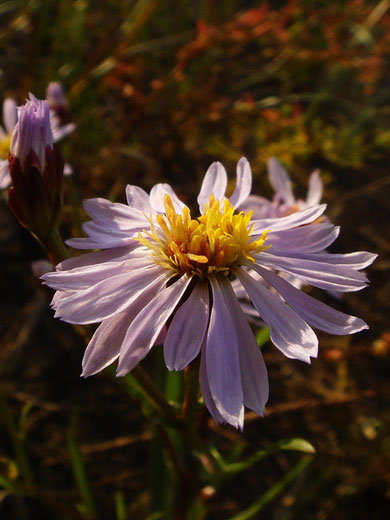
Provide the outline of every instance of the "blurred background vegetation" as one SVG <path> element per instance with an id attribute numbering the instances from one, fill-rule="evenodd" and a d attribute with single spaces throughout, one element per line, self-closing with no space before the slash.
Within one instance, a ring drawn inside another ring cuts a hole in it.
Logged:
<path id="1" fill-rule="evenodd" d="M 96 195 L 122 201 L 126 183 L 138 184 L 149 190 L 155 182 L 171 182 L 184 201 L 193 201 L 209 163 L 217 159 L 225 164 L 233 180 L 236 161 L 244 154 L 251 162 L 257 193 L 269 197 L 272 193 L 265 172 L 266 159 L 275 155 L 290 170 L 297 195 L 304 195 L 310 170 L 321 167 L 329 218 L 343 230 L 333 252 L 367 250 L 380 253 L 380 258 L 370 271 L 373 287 L 337 302 L 328 295 L 320 295 L 325 302 L 365 319 L 372 329 L 353 337 L 339 338 L 320 334 L 320 356 L 309 367 L 284 358 L 266 342 L 263 349 L 270 376 L 269 416 L 262 420 L 248 413 L 244 433 L 216 426 L 205 413 L 201 418 L 205 440 L 232 460 L 286 438 L 304 437 L 317 449 L 313 459 L 297 468 L 297 454 L 279 451 L 258 463 L 251 461 L 237 477 L 205 486 L 192 519 L 381 519 L 390 517 L 389 357 L 390 353 L 389 209 L 390 89 L 390 0 L 281 1 L 149 0 L 3 0 L 0 4 L 0 95 L 23 101 L 29 91 L 44 99 L 47 84 L 57 79 L 64 85 L 76 131 L 60 145 L 66 161 L 72 164 L 75 174 L 67 179 L 62 229 L 65 238 L 79 235 L 83 213 L 79 201 Z M 170 506 L 180 491 L 163 446 L 164 438 L 145 428 L 142 414 L 150 415 L 146 404 L 141 410 L 130 397 L 138 392 L 129 379 L 119 385 L 103 375 L 80 381 L 80 365 L 87 334 L 52 319 L 46 294 L 32 275 L 30 263 L 44 255 L 9 213 L 4 192 L 0 209 L 1 314 L 0 517 L 9 520 L 68 518 L 169 519 Z M 173 401 L 182 399 L 182 374 L 166 374 L 158 350 L 144 366 Z M 256 500 L 260 507 L 250 514 L 249 508 Z"/>

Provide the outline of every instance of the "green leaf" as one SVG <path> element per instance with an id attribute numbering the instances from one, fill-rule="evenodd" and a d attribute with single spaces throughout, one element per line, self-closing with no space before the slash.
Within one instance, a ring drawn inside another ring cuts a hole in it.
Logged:
<path id="1" fill-rule="evenodd" d="M 119 490 L 117 490 L 115 494 L 115 501 L 116 519 L 119 520 L 126 520 L 127 517 L 126 508 L 125 498 L 123 492 Z"/>
<path id="2" fill-rule="evenodd" d="M 298 451 L 311 454 L 315 453 L 314 447 L 306 440 L 299 438 L 294 438 L 290 439 L 285 439 L 278 442 L 265 449 L 256 452 L 245 460 L 238 462 L 227 462 L 218 451 L 214 448 L 210 450 L 210 454 L 213 458 L 218 468 L 217 475 L 223 480 L 248 469 L 264 458 L 281 450 L 292 451 Z"/>
<path id="3" fill-rule="evenodd" d="M 270 332 L 269 327 L 264 327 L 257 332 L 256 336 L 256 340 L 260 348 L 262 347 L 269 341 L 270 337 Z"/>
<path id="4" fill-rule="evenodd" d="M 74 476 L 82 499 L 81 510 L 93 518 L 96 518 L 96 507 L 90 487 L 90 485 L 86 469 L 76 438 L 76 430 L 77 424 L 75 415 L 73 416 L 67 434 L 68 447 L 71 457 Z"/>
<path id="5" fill-rule="evenodd" d="M 245 510 L 230 518 L 230 520 L 249 520 L 253 518 L 259 518 L 258 513 L 270 502 L 277 497 L 289 483 L 295 479 L 307 466 L 311 461 L 311 457 L 305 456 L 285 475 L 272 487 L 262 495 Z"/>

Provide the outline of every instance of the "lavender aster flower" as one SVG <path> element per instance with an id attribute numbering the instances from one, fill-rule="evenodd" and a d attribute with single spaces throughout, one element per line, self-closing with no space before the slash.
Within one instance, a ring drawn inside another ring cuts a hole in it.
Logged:
<path id="1" fill-rule="evenodd" d="M 88 237 L 68 240 L 68 244 L 79 249 L 102 249 L 63 262 L 57 266 L 57 270 L 42 277 L 46 284 L 56 290 L 52 303 L 56 316 L 69 323 L 86 324 L 100 322 L 84 354 L 82 376 L 91 376 L 119 358 L 117 375 L 122 376 L 129 372 L 148 354 L 162 330 L 167 327 L 164 348 L 165 362 L 169 370 L 182 370 L 200 354 L 200 382 L 205 404 L 216 421 L 243 428 L 244 405 L 262 415 L 268 396 L 268 380 L 263 358 L 232 287 L 232 278 L 239 280 L 263 320 L 269 325 L 272 343 L 288 357 L 310 362 L 310 358 L 317 356 L 318 340 L 310 325 L 333 334 L 352 334 L 368 327 L 362 320 L 335 310 L 295 288 L 276 273 L 287 272 L 314 286 L 342 291 L 356 291 L 365 287 L 369 281 L 359 270 L 373 262 L 375 255 L 363 252 L 340 255 L 325 255 L 320 252 L 336 239 L 337 232 L 333 226 L 312 225 L 324 212 L 326 205 L 317 205 L 285 217 L 252 219 L 252 212 L 235 212 L 249 196 L 251 189 L 251 170 L 247 160 L 243 158 L 238 162 L 236 187 L 230 199 L 226 199 L 227 174 L 221 163 L 213 163 L 206 174 L 198 198 L 200 216 L 193 219 L 187 206 L 182 203 L 168 184 L 155 185 L 149 195 L 137 186 L 126 186 L 127 204 L 113 203 L 101 198 L 86 200 L 84 206 L 92 220 L 83 225 Z M 257 280 L 259 276 L 274 288 L 278 296 Z"/>
<path id="2" fill-rule="evenodd" d="M 0 127 L 0 189 L 5 189 L 11 185 L 11 179 L 8 160 L 11 146 L 11 137 L 17 123 L 18 115 L 18 108 L 15 101 L 10 98 L 6 98 L 3 103 L 3 118 L 4 128 Z M 54 112 L 50 111 L 49 116 L 53 142 L 59 141 L 75 129 L 75 125 L 71 123 L 67 124 L 62 124 L 59 118 Z M 72 169 L 70 165 L 65 165 L 64 175 L 68 175 L 72 173 Z M 29 93 L 30 102 L 38 103 L 37 98 Z"/>
<path id="3" fill-rule="evenodd" d="M 260 196 L 254 195 L 249 196 L 240 209 L 246 210 L 250 207 L 253 212 L 254 218 L 286 216 L 299 210 L 305 209 L 320 203 L 323 190 L 322 182 L 319 174 L 319 170 L 315 170 L 310 176 L 307 196 L 305 200 L 295 198 L 292 188 L 291 181 L 289 175 L 285 169 L 277 159 L 272 157 L 268 162 L 268 176 L 271 184 L 275 191 L 274 197 L 272 201 Z M 323 221 L 328 220 L 322 215 L 321 220 Z"/>

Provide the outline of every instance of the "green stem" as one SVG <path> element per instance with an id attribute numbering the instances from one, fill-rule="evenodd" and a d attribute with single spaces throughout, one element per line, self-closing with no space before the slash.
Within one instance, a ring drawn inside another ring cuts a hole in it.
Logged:
<path id="1" fill-rule="evenodd" d="M 15 455 L 19 470 L 22 474 L 25 485 L 31 492 L 33 488 L 34 482 L 33 475 L 25 448 L 24 444 L 18 431 L 1 390 L 0 391 L 0 415 L 5 425 L 13 444 Z"/>
<path id="2" fill-rule="evenodd" d="M 258 518 L 258 513 L 281 492 L 282 492 L 285 487 L 301 473 L 311 461 L 312 457 L 303 457 L 296 465 L 273 486 L 267 491 L 257 500 L 245 510 L 230 518 L 230 520 L 248 520 L 254 518 Z"/>
<path id="3" fill-rule="evenodd" d="M 179 426 L 179 420 L 175 411 L 173 407 L 169 404 L 164 395 L 158 388 L 148 374 L 139 365 L 135 367 L 131 373 L 131 375 L 136 381 L 146 395 L 149 399 L 155 406 L 161 412 L 165 415 L 167 419 L 177 426 Z"/>
<path id="4" fill-rule="evenodd" d="M 57 228 L 48 236 L 48 237 L 43 243 L 44 246 L 52 263 L 55 265 L 62 261 L 70 256 L 68 252 Z"/>

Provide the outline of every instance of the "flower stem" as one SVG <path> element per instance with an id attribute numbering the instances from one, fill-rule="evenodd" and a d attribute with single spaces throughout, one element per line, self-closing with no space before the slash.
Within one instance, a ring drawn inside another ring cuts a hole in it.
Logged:
<path id="1" fill-rule="evenodd" d="M 5 399 L 0 388 L 0 417 L 2 418 L 9 435 L 12 441 L 19 471 L 20 471 L 23 477 L 24 483 L 29 492 L 31 493 L 33 488 L 34 482 L 33 474 L 30 465 L 24 443 L 19 432 L 18 431 L 13 418 L 10 412 Z"/>
<path id="2" fill-rule="evenodd" d="M 164 395 L 158 388 L 148 374 L 139 365 L 135 367 L 131 373 L 132 378 L 133 377 L 144 392 L 154 404 L 156 408 L 166 416 L 166 418 L 176 426 L 179 426 L 179 420 L 177 415 L 173 407 L 169 403 L 166 399 Z"/>
<path id="3" fill-rule="evenodd" d="M 69 253 L 68 252 L 57 228 L 56 227 L 43 243 L 44 246 L 52 263 L 56 265 L 60 262 L 69 257 Z"/>

